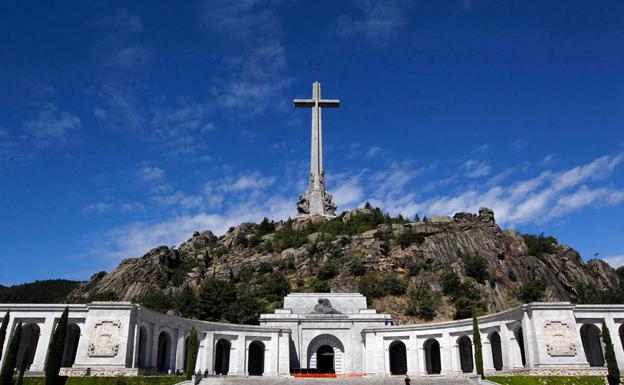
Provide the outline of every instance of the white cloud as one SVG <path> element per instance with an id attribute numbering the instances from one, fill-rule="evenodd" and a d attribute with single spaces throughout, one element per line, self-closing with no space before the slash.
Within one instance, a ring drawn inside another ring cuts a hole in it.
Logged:
<path id="1" fill-rule="evenodd" d="M 554 158 L 554 155 L 552 154 L 548 154 L 550 155 L 547 155 L 543 158 L 542 163 L 543 165 L 547 165 L 551 164 Z"/>
<path id="2" fill-rule="evenodd" d="M 120 9 L 113 15 L 97 19 L 89 24 L 103 29 L 112 30 L 119 32 L 134 33 L 143 31 L 143 25 L 140 18 L 135 15 L 130 15 L 126 10 Z"/>
<path id="3" fill-rule="evenodd" d="M 204 26 L 217 32 L 222 36 L 238 39 L 248 39 L 260 36 L 273 36 L 278 32 L 280 25 L 279 20 L 273 10 L 269 8 L 270 2 L 262 0 L 240 0 L 236 1 L 224 0 L 210 0 L 205 2 L 201 19 Z"/>
<path id="4" fill-rule="evenodd" d="M 134 202 L 97 202 L 87 206 L 83 209 L 83 213 L 88 214 L 104 214 L 113 213 L 126 214 L 145 210 L 142 204 Z"/>
<path id="5" fill-rule="evenodd" d="M 602 259 L 606 262 L 612 267 L 615 268 L 622 266 L 624 266 L 624 255 L 617 255 L 615 256 L 607 257 Z"/>
<path id="6" fill-rule="evenodd" d="M 118 68 L 126 70 L 130 70 L 137 69 L 145 65 L 148 60 L 150 55 L 147 49 L 139 46 L 131 46 L 122 49 L 116 52 L 112 55 L 111 64 Z"/>
<path id="7" fill-rule="evenodd" d="M 338 18 L 336 31 L 338 35 L 344 38 L 357 37 L 362 36 L 377 45 L 383 46 L 405 26 L 402 6 L 407 2 L 389 0 L 383 1 L 363 0 L 355 3 L 362 16 L 355 18 L 349 15 L 342 15 Z"/>
<path id="8" fill-rule="evenodd" d="M 137 176 L 141 181 L 148 182 L 161 181 L 164 177 L 164 171 L 158 167 L 154 166 L 142 166 L 137 172 Z"/>
<path id="9" fill-rule="evenodd" d="M 489 165 L 485 162 L 470 159 L 464 163 L 462 167 L 466 172 L 465 176 L 469 178 L 476 178 L 486 176 L 489 174 L 491 169 Z"/>
<path id="10" fill-rule="evenodd" d="M 35 146 L 46 147 L 52 146 L 67 145 L 77 141 L 77 134 L 82 125 L 80 118 L 61 110 L 54 103 L 45 103 L 41 108 L 36 118 L 30 120 L 25 123 L 26 134 Z"/>
<path id="11" fill-rule="evenodd" d="M 334 203 L 338 206 L 341 211 L 346 210 L 362 202 L 364 194 L 364 189 L 360 184 L 357 177 L 352 177 L 338 184 L 332 191 Z"/>

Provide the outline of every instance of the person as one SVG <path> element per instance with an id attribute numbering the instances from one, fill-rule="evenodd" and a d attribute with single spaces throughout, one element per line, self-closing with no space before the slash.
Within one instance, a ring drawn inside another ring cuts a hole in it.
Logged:
<path id="1" fill-rule="evenodd" d="M 408 375 L 406 375 L 404 381 L 405 381 L 405 385 L 410 385 L 411 381 Z"/>
<path id="2" fill-rule="evenodd" d="M 204 372 L 204 377 L 207 378 L 209 374 L 209 370 L 207 368 Z"/>

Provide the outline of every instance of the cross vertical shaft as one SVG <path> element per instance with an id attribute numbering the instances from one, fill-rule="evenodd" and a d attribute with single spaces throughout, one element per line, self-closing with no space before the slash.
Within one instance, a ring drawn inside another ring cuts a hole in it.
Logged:
<path id="1" fill-rule="evenodd" d="M 314 82 L 312 88 L 312 99 L 298 99 L 294 100 L 294 107 L 310 107 L 312 111 L 311 144 L 311 155 L 308 192 L 299 199 L 302 206 L 304 201 L 309 207 L 308 212 L 302 212 L 304 207 L 298 207 L 300 213 L 308 215 L 332 215 L 335 207 L 331 201 L 331 194 L 325 192 L 324 185 L 323 155 L 322 152 L 322 126 L 321 111 L 323 107 L 327 107 L 334 108 L 339 106 L 339 100 L 322 99 L 320 83 Z"/>

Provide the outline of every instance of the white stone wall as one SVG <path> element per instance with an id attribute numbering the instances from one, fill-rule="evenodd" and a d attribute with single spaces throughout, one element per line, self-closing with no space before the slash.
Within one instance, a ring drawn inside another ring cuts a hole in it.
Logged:
<path id="1" fill-rule="evenodd" d="M 182 369 L 185 364 L 185 342 L 193 326 L 198 332 L 200 345 L 195 370 L 214 372 L 217 342 L 222 338 L 231 343 L 228 375 L 246 375 L 249 371 L 250 346 L 255 340 L 264 346 L 264 376 L 289 375 L 291 368 L 313 368 L 316 364 L 316 350 L 322 345 L 330 345 L 334 350 L 336 371 L 340 374 L 362 374 L 372 376 L 385 376 L 391 373 L 391 344 L 397 340 L 404 344 L 408 374 L 427 376 L 427 348 L 439 343 L 441 374 L 449 376 L 462 376 L 459 338 L 466 335 L 472 342 L 472 321 L 468 320 L 423 324 L 393 326 L 390 317 L 366 308 L 365 298 L 357 294 L 297 294 L 286 296 L 284 308 L 261 316 L 261 326 L 234 325 L 192 320 L 160 314 L 130 303 L 120 302 L 103 302 L 69 305 L 69 323 L 77 326 L 80 331 L 75 361 L 71 368 L 64 368 L 63 372 L 70 375 L 134 375 L 157 370 L 160 356 L 162 369 Z M 604 367 L 590 367 L 585 355 L 581 333 L 584 325 L 593 325 L 598 328 L 605 322 L 610 331 L 618 365 L 624 370 L 624 349 L 620 335 L 624 330 L 624 305 L 573 305 L 569 303 L 534 303 L 503 312 L 479 318 L 485 371 L 489 373 L 557 374 L 568 373 L 592 374 L 604 372 Z M 19 321 L 37 331 L 38 341 L 30 371 L 35 373 L 43 370 L 51 335 L 66 305 L 0 304 L 0 318 L 10 309 L 10 320 L 4 353 Z M 328 298 L 338 314 L 314 314 L 313 310 L 319 298 Z M 500 338 L 501 371 L 495 371 L 491 339 L 495 332 Z M 596 340 L 593 346 L 601 346 L 603 342 Z M 162 339 L 159 352 L 159 338 L 162 334 Z"/>

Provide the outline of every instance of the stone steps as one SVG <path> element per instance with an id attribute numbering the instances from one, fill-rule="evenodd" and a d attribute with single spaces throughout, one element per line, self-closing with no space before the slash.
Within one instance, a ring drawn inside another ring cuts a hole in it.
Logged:
<path id="1" fill-rule="evenodd" d="M 200 385 L 249 385 L 253 384 L 274 385 L 357 385 L 404 385 L 404 376 L 376 377 L 344 378 L 303 378 L 281 377 L 254 377 L 213 376 L 201 379 Z M 459 378 L 439 377 L 411 377 L 411 385 L 477 385 L 476 379 L 457 377 Z"/>

